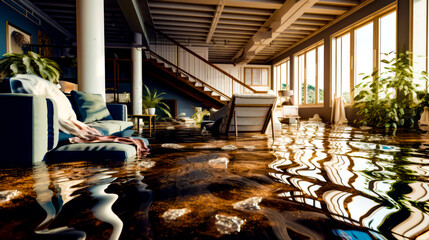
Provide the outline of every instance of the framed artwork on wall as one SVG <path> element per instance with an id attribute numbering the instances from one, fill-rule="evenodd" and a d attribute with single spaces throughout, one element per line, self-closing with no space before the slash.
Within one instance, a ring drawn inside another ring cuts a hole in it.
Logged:
<path id="1" fill-rule="evenodd" d="M 40 45 L 42 46 L 38 48 L 38 52 L 41 57 L 52 57 L 52 47 L 47 47 L 53 44 L 50 38 L 44 33 L 39 30 L 38 31 L 38 45 Z"/>
<path id="2" fill-rule="evenodd" d="M 32 43 L 32 39 L 31 34 L 28 33 L 20 29 L 14 25 L 6 21 L 6 35 L 7 53 L 23 53 L 22 47 L 25 45 L 30 44 Z"/>

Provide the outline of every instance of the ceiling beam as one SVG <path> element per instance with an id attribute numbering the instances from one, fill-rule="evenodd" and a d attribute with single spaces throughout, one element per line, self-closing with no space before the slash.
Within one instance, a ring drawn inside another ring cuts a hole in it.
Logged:
<path id="1" fill-rule="evenodd" d="M 357 0 L 319 0 L 318 4 L 329 4 L 343 6 L 355 6 L 360 4 L 361 3 Z"/>
<path id="2" fill-rule="evenodd" d="M 277 10 L 262 26 L 251 38 L 245 46 L 239 51 L 234 55 L 233 61 L 237 64 L 245 64 L 253 60 L 257 54 L 273 41 L 276 38 L 287 28 L 292 25 L 295 21 L 316 4 L 318 0 L 286 0 L 280 9 Z"/>
<path id="3" fill-rule="evenodd" d="M 183 10 L 179 11 L 176 11 L 172 9 L 151 9 L 151 13 L 154 14 L 162 15 L 177 16 L 181 16 L 200 17 L 204 17 L 211 18 L 213 17 L 212 13 L 208 12 L 198 11 L 187 11 Z"/>
<path id="4" fill-rule="evenodd" d="M 217 5 L 215 13 L 213 17 L 213 19 L 210 28 L 209 32 L 206 39 L 206 43 L 210 43 L 217 26 L 222 13 L 225 5 L 225 0 L 219 0 L 219 4 Z"/>
<path id="5" fill-rule="evenodd" d="M 209 5 L 198 5 L 194 4 L 178 3 L 174 3 L 168 2 L 170 3 L 156 2 L 149 2 L 149 7 L 152 9 L 167 9 L 182 10 L 199 11 L 203 11 L 212 12 L 214 9 L 214 7 Z"/>
<path id="6" fill-rule="evenodd" d="M 18 0 L 18 4 L 19 3 L 32 10 L 34 14 L 35 14 L 50 25 L 69 38 L 75 39 L 75 36 L 62 26 L 55 21 L 39 8 L 32 3 L 28 0 Z"/>
<path id="7" fill-rule="evenodd" d="M 315 5 L 306 12 L 311 13 L 319 14 L 336 15 L 340 15 L 348 11 L 350 9 L 347 7 L 340 6 L 322 5 Z"/>
<path id="8" fill-rule="evenodd" d="M 209 28 L 210 25 L 206 23 L 189 22 L 173 21 L 168 21 L 162 20 L 164 21 L 156 21 L 155 27 L 156 26 L 162 26 L 160 25 L 171 26 L 188 27 L 205 28 Z"/>
<path id="9" fill-rule="evenodd" d="M 117 2 L 124 16 L 127 21 L 130 28 L 132 32 L 136 33 L 140 33 L 143 35 L 143 39 L 146 44 L 149 45 L 149 37 L 148 37 L 144 23 L 144 18 L 141 10 L 140 5 L 138 0 L 117 0 Z"/>
<path id="10" fill-rule="evenodd" d="M 240 7 L 225 7 L 224 10 L 225 13 L 242 14 L 257 15 L 261 15 L 268 16 L 272 15 L 274 11 L 270 9 L 264 9 L 246 8 L 242 6 Z"/>
<path id="11" fill-rule="evenodd" d="M 170 23 L 176 22 L 197 23 L 205 23 L 209 25 L 210 25 L 211 21 L 211 19 L 210 18 L 192 17 L 170 16 L 172 15 L 152 15 L 152 18 L 158 21 L 162 21 L 164 20 Z"/>

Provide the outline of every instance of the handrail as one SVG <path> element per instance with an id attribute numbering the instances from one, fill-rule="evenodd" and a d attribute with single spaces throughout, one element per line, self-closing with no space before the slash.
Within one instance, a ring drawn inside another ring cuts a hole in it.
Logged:
<path id="1" fill-rule="evenodd" d="M 220 91 L 213 87 L 196 77 L 182 69 L 177 65 L 173 63 L 172 63 L 166 59 L 152 51 L 148 49 L 144 50 L 150 52 L 150 54 L 156 55 L 154 56 L 158 58 L 162 61 L 170 65 L 175 67 L 177 71 L 177 73 L 179 73 L 178 70 L 179 71 L 192 78 L 201 83 L 202 85 L 207 87 L 213 91 L 219 94 L 228 99 L 230 99 L 231 98 Z"/>
<path id="2" fill-rule="evenodd" d="M 222 69 L 215 65 L 211 63 L 196 53 L 189 49 L 185 46 L 178 42 L 162 32 L 154 28 L 153 26 L 149 25 L 148 26 L 156 32 L 159 33 L 169 40 L 175 44 L 188 52 L 207 64 L 219 71 L 233 80 L 233 81 L 238 83 L 244 87 L 248 89 L 254 93 L 264 93 L 261 91 L 257 91 L 248 85 L 241 81 L 236 78 Z"/>

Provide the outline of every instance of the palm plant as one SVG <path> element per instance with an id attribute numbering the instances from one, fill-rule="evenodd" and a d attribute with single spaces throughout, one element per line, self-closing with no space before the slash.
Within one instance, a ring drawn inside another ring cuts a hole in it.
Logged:
<path id="1" fill-rule="evenodd" d="M 12 53 L 4 54 L 2 59 L 0 59 L 0 72 L 3 76 L 7 76 L 12 77 L 18 74 L 33 74 L 41 77 L 52 82 L 52 83 L 57 84 L 61 74 L 60 66 L 54 61 L 50 59 L 41 57 L 39 54 L 30 51 L 26 54 L 20 54 Z"/>
<path id="2" fill-rule="evenodd" d="M 145 85 L 144 84 L 143 100 L 143 107 L 147 109 L 148 108 L 157 108 L 163 112 L 169 117 L 173 117 L 169 111 L 170 109 L 168 105 L 161 101 L 164 99 L 161 96 L 167 93 L 164 92 L 158 93 L 156 89 L 151 90 Z"/>

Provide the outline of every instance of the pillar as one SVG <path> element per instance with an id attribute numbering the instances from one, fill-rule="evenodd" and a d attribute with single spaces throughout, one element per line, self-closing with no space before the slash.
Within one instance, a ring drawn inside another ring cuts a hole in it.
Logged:
<path id="1" fill-rule="evenodd" d="M 143 87 L 142 64 L 142 35 L 139 33 L 134 33 L 134 45 L 137 45 L 141 47 L 133 47 L 131 51 L 132 59 L 132 98 L 133 114 L 142 114 L 143 108 L 143 100 L 142 102 L 143 94 Z"/>
<path id="2" fill-rule="evenodd" d="M 105 50 L 104 27 L 104 0 L 77 0 L 76 3 L 77 27 L 77 54 L 78 76 L 78 89 L 85 92 L 105 95 Z"/>

